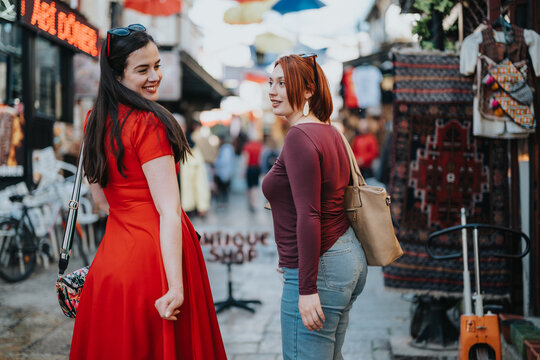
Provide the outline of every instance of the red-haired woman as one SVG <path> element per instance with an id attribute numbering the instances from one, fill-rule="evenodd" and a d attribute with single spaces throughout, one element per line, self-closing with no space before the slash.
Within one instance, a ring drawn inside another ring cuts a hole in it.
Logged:
<path id="1" fill-rule="evenodd" d="M 341 136 L 336 128 L 330 125 L 332 102 L 327 80 L 314 55 L 290 55 L 279 58 L 269 79 L 270 90 L 269 94 L 274 114 L 285 117 L 292 125 L 286 136 L 283 149 L 271 171 L 264 178 L 262 189 L 271 206 L 280 267 L 283 271 L 284 283 L 281 307 L 282 346 L 284 359 L 342 359 L 341 351 L 348 322 L 348 314 L 353 303 L 364 287 L 367 273 L 367 265 L 364 253 L 344 213 L 344 191 L 349 182 L 350 170 L 348 156 Z"/>

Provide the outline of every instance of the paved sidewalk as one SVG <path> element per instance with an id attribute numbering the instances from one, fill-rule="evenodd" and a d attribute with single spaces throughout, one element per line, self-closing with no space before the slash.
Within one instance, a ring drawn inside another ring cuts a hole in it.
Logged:
<path id="1" fill-rule="evenodd" d="M 256 312 L 252 314 L 242 309 L 234 308 L 223 311 L 218 317 L 229 360 L 281 360 L 279 309 L 281 292 L 281 281 L 276 271 L 277 255 L 273 237 L 271 213 L 261 207 L 264 203 L 261 198 L 261 206 L 254 214 L 248 211 L 246 198 L 242 195 L 232 194 L 228 208 L 218 209 L 209 213 L 206 219 L 193 218 L 194 227 L 202 234 L 214 234 L 221 230 L 221 235 L 241 233 L 245 238 L 249 234 L 270 233 L 265 246 L 256 245 L 257 256 L 253 261 L 232 267 L 234 297 L 238 299 L 260 299 L 263 305 L 254 305 Z M 0 280 L 0 359 L 35 359 L 58 360 L 67 358 L 73 325 L 73 321 L 64 317 L 57 305 L 54 284 L 56 277 L 56 265 L 47 270 L 41 269 L 26 281 L 16 284 L 8 284 Z M 398 293 L 385 290 L 383 286 L 381 268 L 370 267 L 366 287 L 351 310 L 349 327 L 343 349 L 345 360 L 382 360 L 391 359 L 389 348 L 390 335 L 408 335 L 410 303 L 403 301 Z M 208 262 L 207 267 L 215 301 L 224 300 L 227 296 L 227 275 L 226 266 L 220 263 Z M 207 259 L 214 258 L 208 246 L 202 246 Z M 74 259 L 69 269 L 80 267 L 80 262 Z"/>

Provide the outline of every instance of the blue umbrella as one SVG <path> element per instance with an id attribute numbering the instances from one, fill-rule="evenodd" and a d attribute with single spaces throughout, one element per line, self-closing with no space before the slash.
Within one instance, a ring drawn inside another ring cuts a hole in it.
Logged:
<path id="1" fill-rule="evenodd" d="M 327 5 L 319 0 L 280 0 L 271 8 L 274 10 L 282 14 L 284 14 L 306 10 L 313 9 L 317 9 Z"/>

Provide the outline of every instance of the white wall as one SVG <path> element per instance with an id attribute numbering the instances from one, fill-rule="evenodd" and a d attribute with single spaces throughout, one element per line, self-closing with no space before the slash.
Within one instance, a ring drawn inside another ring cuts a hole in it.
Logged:
<path id="1" fill-rule="evenodd" d="M 198 60 L 199 54 L 201 53 L 202 43 L 202 33 L 198 28 L 188 16 L 183 13 L 180 18 L 180 47 L 191 55 L 194 59 Z"/>
<path id="2" fill-rule="evenodd" d="M 100 31 L 100 35 L 103 39 L 106 35 L 106 33 L 110 26 L 110 19 L 109 6 L 110 0 L 80 0 L 80 11 L 87 19 L 91 24 L 97 27 Z"/>
<path id="3" fill-rule="evenodd" d="M 149 34 L 153 37 L 157 44 L 169 46 L 176 46 L 179 42 L 178 17 L 177 15 L 166 16 L 149 16 L 130 9 L 123 9 L 122 25 L 126 26 L 130 24 L 139 23 L 145 26 Z"/>

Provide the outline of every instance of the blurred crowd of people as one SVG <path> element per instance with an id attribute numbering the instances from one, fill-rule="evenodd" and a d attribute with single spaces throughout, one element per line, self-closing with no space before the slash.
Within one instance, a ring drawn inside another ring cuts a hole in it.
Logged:
<path id="1" fill-rule="evenodd" d="M 278 138 L 270 131 L 257 131 L 242 129 L 234 135 L 232 127 L 219 124 L 211 128 L 204 126 L 196 119 L 192 119 L 186 125 L 182 119 L 188 141 L 193 153 L 180 169 L 181 202 L 184 209 L 190 216 L 205 217 L 211 205 L 217 210 L 226 209 L 229 205 L 229 193 L 247 193 L 247 206 L 251 212 L 257 211 L 260 188 L 260 180 L 269 171 L 279 155 L 283 138 Z M 387 184 L 389 177 L 389 151 L 392 139 L 389 121 L 384 119 L 379 109 L 351 108 L 340 111 L 338 119 L 332 123 L 341 128 L 349 141 L 365 179 L 370 183 Z M 287 127 L 281 130 L 286 134 Z"/>
<path id="2" fill-rule="evenodd" d="M 343 132 L 349 141 L 361 171 L 364 177 L 368 183 L 376 183 L 381 186 L 387 186 L 390 178 L 390 153 L 392 146 L 392 129 L 391 113 L 391 107 L 384 103 L 380 108 L 353 108 L 343 109 L 340 113 L 340 118 L 343 124 Z"/>
<path id="3" fill-rule="evenodd" d="M 251 212 L 256 212 L 258 195 L 260 187 L 260 178 L 269 171 L 279 154 L 279 148 L 276 141 L 268 134 L 259 137 L 255 131 L 240 131 L 236 136 L 232 136 L 229 128 L 218 125 L 219 129 L 205 127 L 197 120 L 192 120 L 186 128 L 186 136 L 193 153 L 180 169 L 181 200 L 184 210 L 191 216 L 206 216 L 209 208 L 214 205 L 216 209 L 224 209 L 229 206 L 229 192 L 247 192 L 248 201 L 246 205 Z"/>

